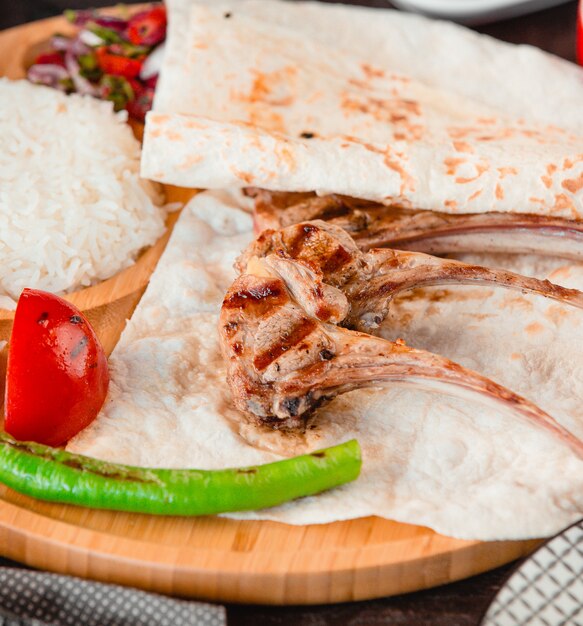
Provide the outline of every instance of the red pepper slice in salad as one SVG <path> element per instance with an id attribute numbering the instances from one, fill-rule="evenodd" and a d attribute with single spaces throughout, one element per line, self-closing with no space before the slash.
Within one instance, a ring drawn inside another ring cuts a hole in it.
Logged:
<path id="1" fill-rule="evenodd" d="M 57 65 L 65 68 L 64 56 L 58 52 L 52 52 L 50 53 L 43 53 L 37 56 L 35 60 L 35 64 L 40 65 Z"/>
<path id="2" fill-rule="evenodd" d="M 138 77 L 142 68 L 145 57 L 132 58 L 112 53 L 109 47 L 101 47 L 96 49 L 97 63 L 101 70 L 106 74 L 128 78 L 134 78 Z"/>

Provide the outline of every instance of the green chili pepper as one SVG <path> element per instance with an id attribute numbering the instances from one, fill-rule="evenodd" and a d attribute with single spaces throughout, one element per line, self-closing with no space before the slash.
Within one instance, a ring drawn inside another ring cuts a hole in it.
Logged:
<path id="1" fill-rule="evenodd" d="M 148 56 L 153 49 L 152 46 L 135 45 L 124 41 L 112 44 L 108 48 L 110 53 L 131 58 L 136 58 Z"/>
<path id="2" fill-rule="evenodd" d="M 104 74 L 98 83 L 101 90 L 101 98 L 114 102 L 114 109 L 117 111 L 122 110 L 126 107 L 127 103 L 136 97 L 130 83 L 123 77 Z"/>
<path id="3" fill-rule="evenodd" d="M 102 71 L 99 68 L 95 54 L 86 54 L 76 57 L 80 67 L 80 74 L 85 78 L 92 81 L 96 81 L 100 79 L 102 75 Z"/>
<path id="4" fill-rule="evenodd" d="M 108 44 L 119 43 L 123 42 L 123 38 L 115 30 L 104 27 L 94 22 L 89 21 L 85 26 L 85 28 L 100 38 L 101 38 L 104 44 Z"/>
<path id="5" fill-rule="evenodd" d="M 63 13 L 65 17 L 70 23 L 74 23 L 76 19 L 77 15 L 78 12 L 74 10 L 70 9 L 66 9 Z"/>
<path id="6" fill-rule="evenodd" d="M 73 81 L 69 78 L 64 78 L 59 81 L 59 85 L 62 86 L 63 90 L 67 93 L 71 93 L 75 91 L 75 86 Z"/>
<path id="7" fill-rule="evenodd" d="M 208 515 L 231 511 L 252 510 L 274 506 L 297 498 L 316 494 L 356 479 L 361 469 L 361 455 L 359 443 L 354 440 L 313 453 L 259 466 L 218 470 L 182 470 L 141 468 L 114 464 L 34 443 L 17 441 L 5 433 L 0 433 L 0 482 L 21 493 L 38 499 L 97 508 L 161 515 Z"/>

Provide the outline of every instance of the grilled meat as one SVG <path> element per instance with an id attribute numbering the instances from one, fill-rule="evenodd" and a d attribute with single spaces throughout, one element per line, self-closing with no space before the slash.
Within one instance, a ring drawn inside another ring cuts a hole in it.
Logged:
<path id="1" fill-rule="evenodd" d="M 247 193 L 255 198 L 255 226 L 257 234 L 265 229 L 277 229 L 308 220 L 320 219 L 341 227 L 348 231 L 362 250 L 388 246 L 403 250 L 418 251 L 434 254 L 473 252 L 536 254 L 583 261 L 583 221 L 529 214 L 507 213 L 450 214 L 421 210 L 405 209 L 337 195 L 316 196 L 315 194 L 273 192 L 248 188 Z"/>
<path id="2" fill-rule="evenodd" d="M 391 300 L 399 293 L 417 287 L 446 284 L 489 284 L 541 295 L 583 309 L 583 293 L 577 290 L 565 288 L 544 280 L 526 277 L 504 270 L 487 268 L 415 252 L 406 252 L 385 248 L 362 252 L 344 229 L 331 223 L 316 220 L 299 224 L 276 231 L 264 230 L 238 261 L 241 272 L 251 257 L 266 257 L 268 263 L 286 282 L 290 290 L 309 314 L 323 321 L 329 321 L 365 332 L 371 332 L 378 327 L 387 314 Z M 333 318 L 327 317 L 330 308 L 331 288 L 336 288 L 335 298 L 337 302 L 344 296 L 343 305 Z"/>
<path id="3" fill-rule="evenodd" d="M 493 403 L 544 428 L 567 443 L 583 458 L 583 443 L 535 405 L 502 386 L 443 357 L 343 327 L 367 317 L 369 311 L 363 314 L 364 290 L 371 277 L 386 279 L 385 302 L 393 284 L 399 289 L 412 281 L 391 280 L 388 257 L 379 266 L 374 253 L 362 253 L 343 229 L 323 222 L 312 222 L 262 234 L 238 260 L 239 276 L 226 294 L 221 311 L 219 329 L 222 351 L 227 363 L 228 379 L 236 406 L 254 422 L 274 429 L 295 430 L 304 428 L 312 411 L 335 396 L 355 389 L 393 381 L 414 383 L 430 389 L 442 389 L 452 394 Z M 555 287 L 536 281 L 526 287 L 522 277 L 504 272 L 520 288 L 550 294 Z M 386 311 L 373 302 L 372 309 L 382 317 Z M 491 269 L 479 279 L 492 282 Z M 574 299 L 583 298 L 579 291 L 567 294 Z M 371 291 L 379 293 L 379 284 L 375 283 Z M 431 257 L 415 254 L 413 260 Z M 439 273 L 433 273 L 432 282 L 439 278 Z M 455 268 L 471 267 L 454 263 Z"/>

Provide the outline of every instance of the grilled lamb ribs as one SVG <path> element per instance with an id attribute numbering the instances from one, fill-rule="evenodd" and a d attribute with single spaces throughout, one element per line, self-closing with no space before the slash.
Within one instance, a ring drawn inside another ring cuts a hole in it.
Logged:
<path id="1" fill-rule="evenodd" d="M 423 253 L 401 251 L 385 248 L 362 252 L 344 229 L 328 222 L 315 220 L 298 224 L 276 231 L 263 231 L 237 262 L 241 272 L 252 257 L 266 257 L 273 268 L 286 282 L 289 289 L 310 315 L 357 330 L 370 333 L 379 326 L 387 314 L 390 303 L 397 294 L 413 288 L 445 284 L 489 284 L 537 294 L 583 309 L 583 293 L 577 290 L 565 288 L 544 280 L 526 277 L 509 271 L 489 268 L 431 256 Z M 330 308 L 330 300 L 343 301 L 341 309 L 332 320 L 322 317 L 321 311 Z"/>
<path id="2" fill-rule="evenodd" d="M 423 275 L 430 275 L 431 282 L 476 280 L 532 291 L 583 307 L 583 293 L 513 274 L 432 258 L 426 255 L 385 250 L 362 253 L 344 230 L 329 223 L 314 221 L 279 230 L 263 232 L 238 260 L 239 276 L 226 294 L 221 310 L 219 332 L 222 350 L 227 363 L 228 379 L 236 406 L 255 423 L 275 429 L 302 430 L 314 409 L 341 393 L 389 381 L 404 381 L 482 401 L 491 402 L 546 429 L 567 443 L 583 458 L 583 443 L 535 405 L 502 386 L 443 357 L 347 328 L 380 324 L 394 293 L 426 282 Z M 406 254 L 410 260 L 403 265 L 398 254 Z M 407 279 L 399 278 L 404 271 Z"/>
<path id="3" fill-rule="evenodd" d="M 528 214 L 507 213 L 450 214 L 424 210 L 405 209 L 333 194 L 319 197 L 312 193 L 287 193 L 248 188 L 245 193 L 255 198 L 255 227 L 257 234 L 265 229 L 277 229 L 308 220 L 320 219 L 342 227 L 351 235 L 362 250 L 390 246 L 398 249 L 438 254 L 473 252 L 535 254 L 583 261 L 583 222 L 561 218 Z"/>

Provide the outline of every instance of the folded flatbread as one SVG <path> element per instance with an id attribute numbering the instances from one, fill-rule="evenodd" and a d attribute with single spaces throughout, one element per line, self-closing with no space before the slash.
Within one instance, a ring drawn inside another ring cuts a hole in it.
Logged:
<path id="1" fill-rule="evenodd" d="M 574 131 L 507 115 L 504 110 L 469 98 L 458 93 L 427 85 L 384 64 L 374 64 L 330 42 L 308 37 L 302 32 L 220 6 L 191 5 L 188 37 L 179 69 L 170 65 L 174 55 L 170 54 L 164 69 L 155 111 L 148 115 L 141 174 L 158 181 L 192 187 L 218 188 L 251 185 L 278 190 L 332 192 L 410 207 L 457 213 L 496 211 L 548 214 L 579 218 L 583 213 L 583 137 Z M 334 29 L 333 15 L 327 27 Z"/>
<path id="2" fill-rule="evenodd" d="M 338 398 L 319 411 L 315 428 L 302 438 L 286 439 L 279 433 L 243 429 L 230 399 L 216 328 L 223 295 L 234 278 L 233 260 L 252 238 L 252 219 L 240 195 L 223 192 L 200 193 L 184 210 L 149 285 L 111 357 L 110 394 L 98 419 L 69 444 L 69 449 L 100 458 L 136 465 L 217 468 L 265 462 L 357 437 L 363 447 L 363 475 L 352 485 L 275 509 L 244 514 L 245 518 L 270 519 L 293 524 L 321 523 L 372 515 L 428 526 L 444 534 L 463 538 L 504 539 L 550 535 L 583 515 L 583 462 L 553 437 L 524 422 L 476 404 L 393 385 L 375 390 L 357 391 Z M 578 436 L 583 436 L 583 361 L 582 312 L 547 300 L 492 288 L 457 287 L 413 292 L 394 304 L 380 334 L 390 339 L 404 338 L 409 345 L 437 352 L 486 375 L 535 402 Z M 566 266 L 549 276 L 551 280 L 573 287 L 583 287 L 583 271 L 580 266 Z"/>

